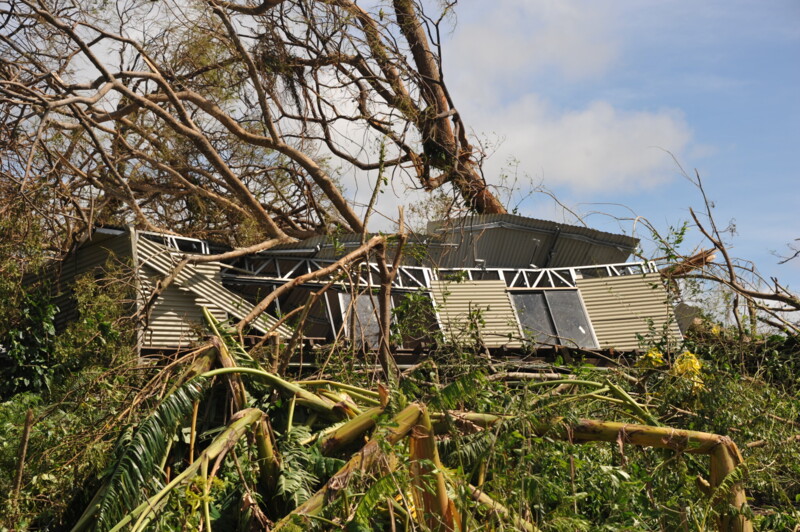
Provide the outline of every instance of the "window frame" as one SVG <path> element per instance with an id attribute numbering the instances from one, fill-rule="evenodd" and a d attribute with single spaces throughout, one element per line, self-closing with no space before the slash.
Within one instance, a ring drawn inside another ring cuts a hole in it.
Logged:
<path id="1" fill-rule="evenodd" d="M 579 289 L 571 287 L 545 287 L 533 288 L 521 287 L 517 288 L 508 287 L 508 292 L 521 329 L 527 340 L 539 347 L 550 347 L 561 346 L 582 349 L 599 349 L 599 342 L 586 306 Z M 563 342 L 571 337 L 563 336 L 553 311 L 551 302 L 546 294 L 556 292 L 567 293 L 565 292 L 575 293 L 588 328 L 586 335 L 592 340 L 593 345 L 579 345 L 573 341 L 571 345 Z M 549 336 L 558 342 L 551 344 L 538 342 L 536 337 L 531 337 L 526 331 L 532 330 L 527 328 L 520 315 L 520 311 L 514 298 L 514 294 L 539 294 L 543 294 L 544 307 L 553 329 L 555 336 L 545 331 L 541 331 L 542 334 Z"/>

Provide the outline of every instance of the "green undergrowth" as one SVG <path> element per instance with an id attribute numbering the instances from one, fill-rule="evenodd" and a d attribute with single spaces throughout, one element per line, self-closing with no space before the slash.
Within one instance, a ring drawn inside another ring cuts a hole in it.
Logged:
<path id="1" fill-rule="evenodd" d="M 378 381 L 374 373 L 341 353 L 333 353 L 323 373 L 285 375 L 287 381 L 259 380 L 256 372 L 268 362 L 243 350 L 232 336 L 219 336 L 238 364 L 255 372 L 241 376 L 245 406 L 265 413 L 279 466 L 272 477 L 264 477 L 264 457 L 250 428 L 242 438 L 229 440 L 222 455 L 206 464 L 214 479 L 204 483 L 199 468 L 174 489 L 167 484 L 203 455 L 235 420 L 235 382 L 221 376 L 187 381 L 181 376 L 193 359 L 183 360 L 164 370 L 171 358 L 141 365 L 125 349 L 125 328 L 102 329 L 100 322 L 122 327 L 107 299 L 86 296 L 82 307 L 86 328 L 60 336 L 62 356 L 94 348 L 96 357 L 79 357 L 47 387 L 10 394 L 0 406 L 0 493 L 9 494 L 0 507 L 0 523 L 7 530 L 67 530 L 83 516 L 98 530 L 108 530 L 128 514 L 151 530 L 194 529 L 209 522 L 217 530 L 254 530 L 288 519 L 285 530 L 426 530 L 412 496 L 417 476 L 409 466 L 409 442 L 380 443 L 386 460 L 336 478 L 322 509 L 311 518 L 286 517 L 313 497 L 368 442 L 366 433 L 326 455 L 316 441 L 343 422 L 342 404 L 352 401 L 362 410 L 376 407 Z M 384 412 L 376 418 L 376 433 L 394 428 L 393 416 L 412 403 L 424 404 L 434 417 L 436 444 L 449 497 L 465 530 L 512 530 L 518 518 L 545 531 L 604 530 L 713 530 L 718 516 L 731 510 L 707 497 L 701 485 L 709 479 L 709 457 L 670 449 L 640 448 L 627 442 L 623 433 L 615 443 L 574 443 L 542 428 L 557 421 L 571 427 L 585 419 L 663 426 L 719 434 L 734 440 L 744 460 L 721 490 L 741 480 L 749 501 L 743 512 L 752 518 L 757 530 L 792 530 L 800 519 L 800 401 L 790 368 L 797 355 L 795 339 L 773 337 L 737 340 L 726 333 L 697 333 L 677 352 L 664 354 L 654 349 L 600 369 L 578 363 L 550 368 L 563 374 L 565 379 L 549 382 L 502 375 L 506 367 L 478 352 L 444 346 L 402 377 L 399 389 L 388 391 Z M 293 397 L 285 391 L 311 378 L 357 387 L 352 396 L 335 386 L 300 384 L 321 399 L 342 402 L 330 410 Z M 18 496 L 12 489 L 25 417 L 30 408 L 34 418 Z M 506 516 L 488 511 L 470 496 L 469 484 L 477 487 L 508 510 Z M 152 515 L 134 513 L 149 497 L 157 512 Z M 494 415 L 488 426 L 465 413 Z M 99 511 L 91 514 L 93 497 Z"/>

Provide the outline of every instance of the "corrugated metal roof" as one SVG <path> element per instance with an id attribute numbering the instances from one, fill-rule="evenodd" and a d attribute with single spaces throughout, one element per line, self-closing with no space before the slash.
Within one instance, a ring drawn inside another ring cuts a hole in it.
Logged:
<path id="1" fill-rule="evenodd" d="M 667 293 L 659 274 L 652 273 L 645 275 L 632 275 L 578 280 L 577 285 L 580 291 L 601 348 L 614 348 L 620 350 L 632 350 L 642 347 L 637 335 L 656 340 L 666 333 L 672 342 L 680 342 L 681 336 Z"/>
<path id="2" fill-rule="evenodd" d="M 219 276 L 219 266 L 211 264 L 192 265 L 188 263 L 176 278 L 175 282 L 179 287 L 189 290 L 197 297 L 211 303 L 211 306 L 221 310 L 237 318 L 243 318 L 255 307 L 245 299 L 222 286 Z M 176 255 L 167 248 L 144 238 L 140 238 L 137 242 L 137 251 L 140 261 L 153 269 L 162 275 L 169 275 L 178 262 Z M 266 332 L 272 329 L 278 320 L 265 312 L 250 325 L 262 332 Z M 282 336 L 289 337 L 293 334 L 290 328 L 282 325 L 277 330 Z"/>
<path id="3" fill-rule="evenodd" d="M 625 262 L 639 242 L 630 236 L 609 233 L 589 228 L 507 214 L 489 214 L 472 216 L 443 222 L 431 222 L 428 226 L 428 232 L 441 237 L 444 243 L 451 246 L 439 246 L 438 256 L 433 259 L 440 267 L 473 267 L 482 265 L 486 267 L 529 267 L 533 264 L 537 267 L 566 267 Z"/>
<path id="4" fill-rule="evenodd" d="M 476 333 L 487 347 L 521 347 L 523 334 L 503 280 L 486 281 L 433 281 L 431 286 L 433 299 L 440 326 L 447 339 L 461 345 L 473 343 Z M 475 328 L 470 327 L 471 320 L 480 319 L 480 322 Z"/>
<path id="5" fill-rule="evenodd" d="M 483 267 L 529 268 L 532 264 L 536 267 L 568 267 L 625 262 L 636 247 L 638 240 L 629 236 L 610 233 L 589 228 L 507 214 L 474 215 L 452 220 L 432 222 L 428 224 L 428 235 L 414 235 L 408 243 L 426 247 L 430 260 L 425 263 L 442 268 Z M 313 237 L 301 242 L 278 245 L 263 253 L 267 255 L 300 256 L 322 259 L 336 259 L 358 247 L 363 237 L 359 234 L 341 234 Z M 416 264 L 416 259 L 407 253 L 403 261 L 407 264 Z"/>

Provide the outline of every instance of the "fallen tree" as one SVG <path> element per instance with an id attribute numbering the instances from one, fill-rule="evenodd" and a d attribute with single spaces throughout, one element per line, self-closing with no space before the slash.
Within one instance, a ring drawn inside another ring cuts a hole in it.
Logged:
<path id="1" fill-rule="evenodd" d="M 232 455 L 237 468 L 246 455 L 257 474 L 249 485 L 245 474 L 232 489 L 253 494 L 241 500 L 263 500 L 263 508 L 252 512 L 275 521 L 274 530 L 304 530 L 314 526 L 332 529 L 348 526 L 372 527 L 381 519 L 392 526 L 408 527 L 409 518 L 426 530 L 465 530 L 470 512 L 525 530 L 538 530 L 537 523 L 498 502 L 484 487 L 471 485 L 470 476 L 455 471 L 439 457 L 436 433 L 452 441 L 469 425 L 471 432 L 501 432 L 514 419 L 504 414 L 457 412 L 446 408 L 429 413 L 430 407 L 420 402 L 409 402 L 396 390 L 373 390 L 330 380 L 290 381 L 263 368 L 207 313 L 213 340 L 177 379 L 171 391 L 160 398 L 157 407 L 119 444 L 109 474 L 73 530 L 140 530 L 155 522 L 180 490 L 194 490 L 199 501 L 186 519 L 209 531 L 214 521 L 210 508 L 217 503 L 211 487 L 225 466 L 227 453 Z M 710 456 L 710 471 L 705 494 L 715 511 L 719 531 L 752 531 L 743 484 L 741 455 L 731 439 L 713 434 L 648 425 L 581 419 L 554 418 L 537 423 L 533 430 L 537 436 L 576 444 L 598 442 L 667 449 L 679 454 Z M 285 506 L 273 502 L 284 495 L 295 456 L 337 457 L 336 466 L 306 486 L 321 486 Z M 536 387 L 556 386 L 565 381 L 591 388 L 593 396 L 622 406 L 634 416 L 650 417 L 648 409 L 610 383 L 568 379 L 534 382 Z M 198 423 L 197 406 L 201 402 L 219 412 L 232 412 L 218 429 L 207 425 L 204 433 L 220 433 L 206 444 L 197 444 Z M 219 378 L 230 390 L 227 404 L 204 399 Z M 191 437 L 188 457 L 174 447 L 173 439 L 187 423 Z M 278 418 L 284 426 L 281 445 L 271 427 Z M 302 439 L 285 439 L 293 430 L 303 433 Z M 269 404 L 264 412 L 248 404 Z"/>

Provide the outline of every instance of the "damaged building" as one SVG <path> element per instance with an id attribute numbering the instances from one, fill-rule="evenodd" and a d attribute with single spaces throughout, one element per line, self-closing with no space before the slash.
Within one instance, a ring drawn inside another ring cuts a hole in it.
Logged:
<path id="1" fill-rule="evenodd" d="M 410 237 L 392 286 L 393 346 L 401 352 L 422 352 L 436 342 L 450 342 L 509 352 L 541 350 L 561 346 L 575 349 L 629 351 L 639 349 L 649 340 L 665 339 L 677 342 L 681 338 L 663 281 L 652 263 L 630 260 L 639 241 L 628 236 L 512 215 L 483 215 L 429 224 L 427 234 Z M 224 261 L 194 262 L 184 259 L 224 253 L 227 248 L 199 240 L 120 228 L 98 228 L 60 264 L 57 327 L 76 317 L 69 287 L 78 276 L 95 271 L 112 260 L 132 267 L 137 288 L 133 312 L 147 308 L 137 337 L 142 354 L 189 347 L 202 335 L 203 307 L 220 320 L 238 321 L 247 316 L 262 299 L 287 282 L 332 264 L 362 244 L 362 235 L 321 236 Z M 261 336 L 274 332 L 285 338 L 295 336 L 316 347 L 342 341 L 366 350 L 376 348 L 379 330 L 375 292 L 380 283 L 378 264 L 363 259 L 342 270 L 296 286 L 279 297 L 249 326 L 248 335 Z M 161 284 L 167 277 L 172 279 L 165 288 Z"/>

